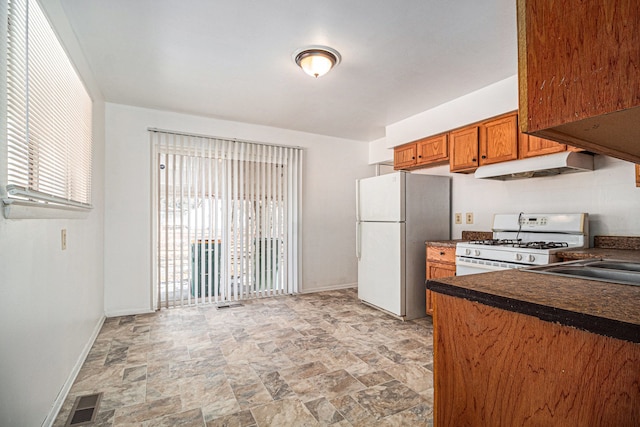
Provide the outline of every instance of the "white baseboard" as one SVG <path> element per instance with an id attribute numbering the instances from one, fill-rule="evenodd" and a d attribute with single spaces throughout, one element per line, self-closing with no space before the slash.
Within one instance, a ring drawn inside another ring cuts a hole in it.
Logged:
<path id="1" fill-rule="evenodd" d="M 324 286 L 320 287 L 316 287 L 308 289 L 304 289 L 299 292 L 305 294 L 308 293 L 313 293 L 327 291 L 335 290 L 346 289 L 357 287 L 357 282 L 353 282 L 355 283 L 340 284 Z"/>
<path id="2" fill-rule="evenodd" d="M 49 413 L 41 425 L 44 427 L 51 427 L 55 420 L 75 380 L 99 333 L 106 318 L 104 314 L 98 321 L 89 339 L 85 345 L 74 366 L 58 395 Z"/>
<path id="3" fill-rule="evenodd" d="M 123 316 L 135 315 L 140 314 L 145 314 L 154 313 L 154 311 L 149 309 L 150 308 L 142 308 L 138 309 L 117 310 L 111 311 L 105 311 L 105 314 L 107 318 Z"/>

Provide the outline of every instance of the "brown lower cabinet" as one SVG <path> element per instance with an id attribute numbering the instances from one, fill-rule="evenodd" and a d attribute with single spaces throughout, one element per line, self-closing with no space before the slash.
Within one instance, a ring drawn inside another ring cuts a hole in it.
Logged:
<path id="1" fill-rule="evenodd" d="M 635 167 L 635 173 L 636 187 L 640 187 L 640 164 L 636 164 Z"/>
<path id="2" fill-rule="evenodd" d="M 441 426 L 596 426 L 640 426 L 640 344 L 616 339 L 471 301 L 434 292 L 433 297 L 436 308 L 434 320 L 434 425 Z"/>
<path id="3" fill-rule="evenodd" d="M 456 271 L 455 262 L 455 247 L 445 246 L 432 246 L 434 243 L 427 243 L 426 254 L 426 279 L 432 279 L 455 276 Z M 429 315 L 433 315 L 433 307 L 432 292 L 429 290 L 426 291 L 426 313 Z"/>

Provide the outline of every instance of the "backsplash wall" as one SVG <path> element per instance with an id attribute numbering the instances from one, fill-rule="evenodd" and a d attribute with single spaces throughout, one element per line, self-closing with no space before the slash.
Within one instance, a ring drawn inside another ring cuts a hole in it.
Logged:
<path id="1" fill-rule="evenodd" d="M 450 174 L 448 165 L 425 169 L 413 172 L 438 175 L 448 175 L 452 177 L 452 238 L 460 238 L 463 230 L 490 230 L 494 213 L 540 213 L 589 212 L 591 244 L 595 235 L 619 235 L 640 236 L 640 188 L 635 186 L 634 167 L 632 163 L 597 154 L 594 158 L 595 168 L 594 172 L 582 172 L 549 177 L 504 181 L 477 179 L 471 174 Z M 457 212 L 464 214 L 471 211 L 474 215 L 474 224 L 453 225 L 453 215 Z"/>

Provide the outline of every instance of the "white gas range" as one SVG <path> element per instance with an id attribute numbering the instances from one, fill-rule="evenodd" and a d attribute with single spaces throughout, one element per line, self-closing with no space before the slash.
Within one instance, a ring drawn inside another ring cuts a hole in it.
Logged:
<path id="1" fill-rule="evenodd" d="M 464 242 L 456 244 L 456 276 L 553 263 L 559 261 L 555 253 L 568 248 L 587 248 L 589 244 L 588 213 L 566 214 L 496 214 L 492 223 L 493 239 Z"/>

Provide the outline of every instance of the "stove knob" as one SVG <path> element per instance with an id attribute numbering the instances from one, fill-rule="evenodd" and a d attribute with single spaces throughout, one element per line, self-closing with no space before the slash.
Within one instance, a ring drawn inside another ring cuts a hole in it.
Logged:
<path id="1" fill-rule="evenodd" d="M 521 261 L 522 259 L 522 254 L 519 254 L 519 253 L 515 255 L 515 259 L 518 261 Z"/>
<path id="2" fill-rule="evenodd" d="M 465 255 L 471 255 L 471 249 L 466 249 L 465 251 Z"/>
<path id="3" fill-rule="evenodd" d="M 480 256 L 480 250 L 475 250 L 474 253 L 475 256 Z"/>
<path id="4" fill-rule="evenodd" d="M 530 262 L 534 262 L 535 260 L 535 256 L 533 255 L 529 255 L 528 257 L 528 261 Z"/>

